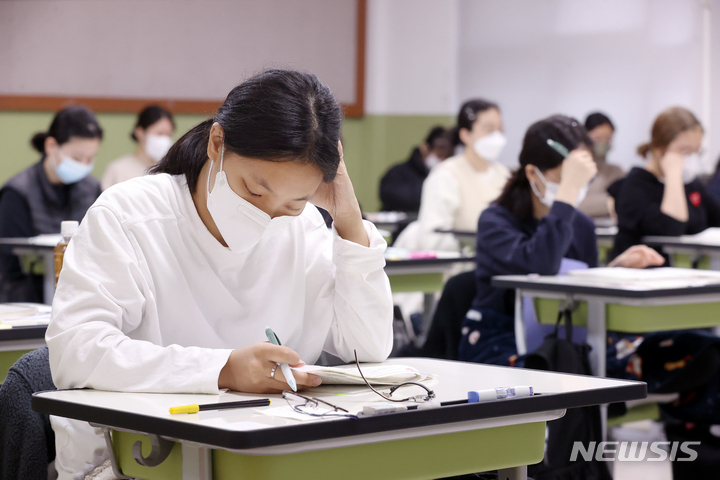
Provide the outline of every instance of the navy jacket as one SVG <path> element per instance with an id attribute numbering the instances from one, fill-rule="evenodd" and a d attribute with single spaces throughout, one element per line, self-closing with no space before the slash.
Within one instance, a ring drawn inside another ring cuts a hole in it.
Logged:
<path id="1" fill-rule="evenodd" d="M 569 258 L 585 262 L 591 267 L 596 267 L 598 256 L 594 225 L 591 219 L 568 204 L 555 201 L 548 215 L 539 220 L 533 219 L 528 222 L 522 222 L 505 208 L 497 204 L 493 204 L 483 211 L 478 222 L 476 279 L 477 283 L 477 295 L 473 302 L 473 309 L 492 309 L 509 316 L 514 315 L 514 290 L 496 288 L 491 286 L 491 277 L 498 275 L 515 275 L 535 273 L 543 275 L 554 275 L 559 271 L 562 258 Z"/>

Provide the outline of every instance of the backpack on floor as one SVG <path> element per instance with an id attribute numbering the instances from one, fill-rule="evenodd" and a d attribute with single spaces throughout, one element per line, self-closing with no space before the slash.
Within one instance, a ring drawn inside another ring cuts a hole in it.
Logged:
<path id="1" fill-rule="evenodd" d="M 607 462 L 586 461 L 579 455 L 576 461 L 570 461 L 574 442 L 581 442 L 585 448 L 592 442 L 602 442 L 601 418 L 599 406 L 584 407 L 568 409 L 563 418 L 549 422 L 547 426 L 546 453 L 542 463 L 529 466 L 528 473 L 538 480 L 612 480 Z M 589 356 L 590 347 L 587 343 L 577 344 L 572 342 L 572 322 L 570 308 L 559 312 L 554 332 L 547 336 L 543 342 L 537 349 L 526 356 L 525 367 L 534 369 L 565 373 L 591 375 Z M 559 325 L 565 317 L 565 338 L 559 338 Z"/>

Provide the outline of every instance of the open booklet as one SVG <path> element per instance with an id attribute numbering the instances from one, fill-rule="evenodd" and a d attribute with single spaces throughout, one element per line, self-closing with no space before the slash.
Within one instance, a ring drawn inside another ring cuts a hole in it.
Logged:
<path id="1" fill-rule="evenodd" d="M 433 376 L 423 374 L 411 367 L 402 365 L 369 365 L 365 366 L 361 365 L 362 371 L 365 377 L 371 384 L 384 385 L 391 385 L 410 381 L 419 382 L 430 378 Z M 322 383 L 327 385 L 334 384 L 339 385 L 346 384 L 365 384 L 360 374 L 356 365 L 349 365 L 333 367 L 328 367 L 313 365 L 306 365 L 292 370 L 308 373 L 319 376 L 322 380 Z"/>

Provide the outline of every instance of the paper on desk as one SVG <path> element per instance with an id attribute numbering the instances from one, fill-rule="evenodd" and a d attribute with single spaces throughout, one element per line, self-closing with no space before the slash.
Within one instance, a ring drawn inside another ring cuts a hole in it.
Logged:
<path id="1" fill-rule="evenodd" d="M 373 366 L 361 366 L 364 376 L 371 384 L 388 385 L 410 381 L 419 382 L 430 378 L 433 376 L 422 374 L 412 367 L 401 365 L 377 365 Z M 292 370 L 314 374 L 321 378 L 323 384 L 333 384 L 337 385 L 348 384 L 365 384 L 355 364 L 351 365 L 335 367 L 328 367 L 312 365 L 306 365 Z"/>
<path id="2" fill-rule="evenodd" d="M 641 281 L 675 280 L 686 279 L 711 279 L 720 281 L 720 272 L 716 271 L 668 267 L 648 269 L 641 269 L 618 267 L 604 267 L 569 271 L 567 275 L 582 277 L 588 277 L 618 280 Z"/>
<path id="3" fill-rule="evenodd" d="M 46 325 L 49 323 L 51 307 L 47 305 L 30 303 L 10 303 L 6 304 L 0 304 L 0 320 L 4 325 L 13 326 Z"/>
<path id="4" fill-rule="evenodd" d="M 42 234 L 28 239 L 28 243 L 33 245 L 46 246 L 54 246 L 58 244 L 62 239 L 62 235 L 58 234 Z"/>
<path id="5" fill-rule="evenodd" d="M 720 245 L 720 228 L 712 227 L 705 230 L 697 234 L 691 235 L 684 235 L 680 238 L 684 240 L 693 241 L 699 243 L 704 243 L 714 245 Z"/>
<path id="6" fill-rule="evenodd" d="M 598 268 L 570 271 L 568 275 L 580 278 L 590 278 L 601 281 L 606 285 L 618 286 L 628 290 L 644 291 L 706 286 L 720 283 L 720 272 L 716 271 L 668 267 L 652 269 L 637 269 L 618 267 L 614 268 Z"/>

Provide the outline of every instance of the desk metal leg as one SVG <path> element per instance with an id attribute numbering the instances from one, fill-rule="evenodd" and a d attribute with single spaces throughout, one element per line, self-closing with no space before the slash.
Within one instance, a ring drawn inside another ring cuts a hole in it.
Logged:
<path id="1" fill-rule="evenodd" d="M 710 257 L 710 269 L 716 271 L 720 270 L 720 254 L 717 253 L 719 252 L 714 251 L 709 255 Z"/>
<path id="2" fill-rule="evenodd" d="M 211 449 L 192 443 L 186 442 L 182 442 L 182 464 L 183 480 L 212 480 L 212 453 Z"/>
<path id="3" fill-rule="evenodd" d="M 47 253 L 43 253 L 44 273 L 44 277 L 43 281 L 44 287 L 44 304 L 51 305 L 53 300 L 55 289 L 55 277 L 54 256 L 54 252 L 49 252 Z"/>
<path id="4" fill-rule="evenodd" d="M 527 466 L 517 467 L 498 470 L 498 480 L 527 480 Z"/>
<path id="5" fill-rule="evenodd" d="M 524 319 L 522 291 L 522 289 L 516 289 L 515 296 L 515 326 L 515 338 L 518 355 L 522 355 L 527 353 L 526 334 Z"/>
<path id="6" fill-rule="evenodd" d="M 587 340 L 592 349 L 590 353 L 590 361 L 592 372 L 595 376 L 606 377 L 606 362 L 607 342 L 606 319 L 606 305 L 604 301 L 596 300 L 588 300 L 588 333 Z M 607 437 L 607 404 L 600 405 L 602 436 L 603 442 Z"/>
<path id="7" fill-rule="evenodd" d="M 427 337 L 432 321 L 433 310 L 435 297 L 435 293 L 426 292 L 424 295 L 424 303 L 421 330 L 420 332 L 416 332 L 416 346 L 421 347 Z"/>

